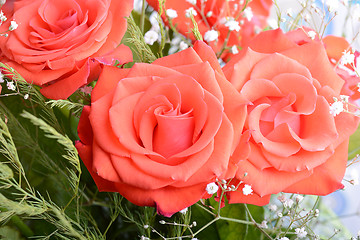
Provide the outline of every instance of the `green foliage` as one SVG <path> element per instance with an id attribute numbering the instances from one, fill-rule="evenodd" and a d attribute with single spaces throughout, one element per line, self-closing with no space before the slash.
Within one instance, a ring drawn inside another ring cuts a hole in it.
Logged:
<path id="1" fill-rule="evenodd" d="M 151 50 L 149 46 L 145 43 L 143 35 L 141 31 L 134 21 L 133 17 L 128 17 L 127 20 L 128 24 L 128 28 L 127 31 L 130 36 L 127 40 L 130 44 L 130 46 L 135 53 L 136 56 L 138 56 L 140 62 L 150 63 L 156 60 L 156 57 Z"/>

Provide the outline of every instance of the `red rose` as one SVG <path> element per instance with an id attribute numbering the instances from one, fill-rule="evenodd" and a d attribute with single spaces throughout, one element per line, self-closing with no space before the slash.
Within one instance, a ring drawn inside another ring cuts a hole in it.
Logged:
<path id="1" fill-rule="evenodd" d="M 156 206 L 159 213 L 168 216 L 193 204 L 206 195 L 206 186 L 217 178 L 222 179 L 232 173 L 226 173 L 229 164 L 229 158 L 240 139 L 242 127 L 245 119 L 246 102 L 225 78 L 212 50 L 204 42 L 197 42 L 194 46 L 183 51 L 157 60 L 151 64 L 137 63 L 130 69 L 119 69 L 115 67 L 105 67 L 92 93 L 92 103 L 83 110 L 78 129 L 80 140 L 76 145 L 81 157 L 94 179 L 100 191 L 116 191 L 135 204 L 142 206 Z"/>
<path id="2" fill-rule="evenodd" d="M 16 70 L 29 82 L 44 87 L 40 90 L 46 97 L 55 99 L 66 98 L 79 88 L 97 78 L 100 71 L 100 64 L 106 64 L 113 65 L 117 59 L 122 64 L 132 60 L 131 50 L 123 45 L 118 46 L 126 30 L 126 21 L 124 17 L 129 15 L 132 9 L 133 1 L 127 0 L 120 1 L 102 0 L 66 0 L 62 1 L 54 0 L 24 0 L 20 1 L 7 1 L 3 8 L 8 19 L 7 23 L 2 26 L 3 30 L 8 28 L 11 20 L 15 20 L 19 27 L 7 37 L 0 38 L 1 61 L 7 63 Z"/>
<path id="3" fill-rule="evenodd" d="M 248 115 L 243 132 L 250 135 L 248 145 L 251 150 L 249 155 L 243 160 L 238 163 L 239 170 L 236 175 L 237 180 L 251 185 L 255 193 L 264 196 L 277 193 L 281 191 L 295 193 L 321 195 L 325 195 L 343 187 L 342 182 L 348 158 L 348 147 L 349 137 L 356 129 L 358 125 L 358 119 L 353 115 L 343 112 L 336 116 L 330 115 L 330 105 L 334 102 L 333 97 L 339 97 L 344 81 L 337 75 L 329 61 L 323 44 L 319 41 L 295 42 L 293 38 L 286 35 L 279 30 L 263 32 L 253 39 L 248 48 L 232 59 L 223 69 L 225 74 L 234 87 L 253 104 L 248 106 Z M 230 194 L 230 202 L 244 202 L 244 196 L 238 193 Z"/>
<path id="4" fill-rule="evenodd" d="M 349 96 L 351 101 L 355 101 L 360 98 L 360 93 L 358 90 L 359 88 L 357 84 L 360 82 L 360 78 L 357 75 L 354 70 L 358 63 L 357 64 L 356 58 L 353 66 L 346 64 L 344 67 L 341 63 L 341 59 L 345 51 L 351 51 L 350 45 L 345 38 L 341 37 L 333 36 L 329 35 L 322 39 L 321 43 L 323 43 L 328 57 L 338 75 L 345 81 L 342 89 L 340 94 Z M 313 41 L 309 36 L 309 32 L 314 30 L 307 28 L 302 28 L 287 33 L 286 35 L 293 41 L 299 45 Z M 355 51 L 353 56 L 358 57 L 360 54 L 358 51 Z M 314 40 L 319 41 L 321 40 L 317 36 Z"/>
<path id="5" fill-rule="evenodd" d="M 166 0 L 165 5 L 165 10 L 170 9 L 177 11 L 177 17 L 172 19 L 172 23 L 180 33 L 194 40 L 191 30 L 193 27 L 190 17 L 186 17 L 186 10 L 192 7 L 196 12 L 196 17 L 194 13 L 194 17 L 199 27 L 199 30 L 203 37 L 208 30 L 217 30 L 219 34 L 218 40 L 207 42 L 216 52 L 220 52 L 228 35 L 229 28 L 226 23 L 227 20 L 234 19 L 240 28 L 238 31 L 234 30 L 230 31 L 229 39 L 226 46 L 230 48 L 235 45 L 243 47 L 247 45 L 248 40 L 255 35 L 256 31 L 259 31 L 267 25 L 266 20 L 269 15 L 272 4 L 272 0 L 251 0 L 247 6 L 247 10 L 243 11 L 245 0 L 242 4 L 240 1 L 214 0 L 209 0 L 205 1 L 199 0 L 195 1 L 197 5 L 192 5 L 188 0 Z M 147 0 L 148 3 L 157 10 L 159 11 L 158 0 Z M 226 50 L 222 56 L 224 59 L 231 51 Z M 166 13 L 163 17 L 167 23 Z M 250 14 L 254 15 L 251 18 Z"/>
<path id="6" fill-rule="evenodd" d="M 358 62 L 355 60 L 353 66 L 346 65 L 344 66 L 341 65 L 341 58 L 343 55 L 344 51 L 350 51 L 351 49 L 350 45 L 345 39 L 341 37 L 331 36 L 326 36 L 323 40 L 327 53 L 329 57 L 332 61 L 335 66 L 336 64 L 336 71 L 340 77 L 342 77 L 345 81 L 341 94 L 349 96 L 351 101 L 355 101 L 360 99 L 360 95 L 359 88 L 360 79 L 354 70 L 354 67 L 357 67 Z M 360 53 L 357 51 L 355 51 L 354 56 L 359 58 Z"/>

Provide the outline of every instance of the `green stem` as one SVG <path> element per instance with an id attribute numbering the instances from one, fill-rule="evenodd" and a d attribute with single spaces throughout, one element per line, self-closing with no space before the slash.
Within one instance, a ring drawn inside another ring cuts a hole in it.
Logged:
<path id="1" fill-rule="evenodd" d="M 145 18 L 145 14 L 146 6 L 145 5 L 146 1 L 144 0 L 142 2 L 142 10 L 140 18 L 140 29 L 142 34 L 144 34 L 144 28 Z"/>
<path id="2" fill-rule="evenodd" d="M 21 218 L 15 215 L 16 216 L 12 216 L 10 220 L 20 231 L 22 235 L 28 238 L 34 236 L 34 234 L 32 230 L 23 222 Z"/>

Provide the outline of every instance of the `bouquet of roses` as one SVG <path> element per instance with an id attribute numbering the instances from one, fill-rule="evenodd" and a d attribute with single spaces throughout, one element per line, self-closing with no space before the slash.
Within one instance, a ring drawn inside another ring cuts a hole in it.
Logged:
<path id="1" fill-rule="evenodd" d="M 326 239 L 352 236 L 336 219 L 330 223 L 320 224 L 335 216 L 321 201 L 320 197 L 344 188 L 345 169 L 359 160 L 359 135 L 355 133 L 359 125 L 360 71 L 358 64 L 359 54 L 345 38 L 324 35 L 327 25 L 337 15 L 333 4 L 323 3 L 323 10 L 310 1 L 303 1 L 296 16 L 288 10 L 284 18 L 278 4 L 269 0 L 149 0 L 140 2 L 128 0 L 8 0 L 1 1 L 0 50 L 1 87 L 0 110 L 0 235 L 6 239 L 231 239 Z M 277 21 L 269 18 L 271 8 L 277 9 Z M 336 228 L 335 233 L 324 230 L 325 225 Z M 347 181 L 355 185 L 356 178 Z M 352 37 L 356 43 L 357 32 Z"/>

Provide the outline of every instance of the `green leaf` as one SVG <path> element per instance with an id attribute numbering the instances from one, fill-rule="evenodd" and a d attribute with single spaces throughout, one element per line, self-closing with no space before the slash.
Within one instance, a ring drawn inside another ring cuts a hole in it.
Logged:
<path id="1" fill-rule="evenodd" d="M 216 226 L 221 240 L 239 240 L 244 239 L 247 234 L 248 225 L 238 223 L 229 221 L 220 220 L 216 222 Z M 227 204 L 221 211 L 221 216 L 224 217 L 238 219 L 247 220 L 246 217 L 246 212 L 245 208 L 243 204 Z M 257 239 L 255 238 L 248 238 L 251 239 Z"/>
<path id="2" fill-rule="evenodd" d="M 214 219 L 214 216 L 207 212 L 203 209 L 197 205 L 196 204 L 191 207 L 191 209 L 192 221 L 196 221 L 197 226 L 192 230 L 195 232 L 199 230 L 199 229 L 207 224 Z M 196 235 L 196 238 L 200 239 L 213 240 L 219 240 L 221 239 L 218 232 L 217 228 L 216 223 L 214 223 L 209 226 L 203 231 Z"/>
<path id="3" fill-rule="evenodd" d="M 3 239 L 21 240 L 24 238 L 21 238 L 20 233 L 15 229 L 8 226 L 4 226 L 0 228 L 0 238 Z"/>
<path id="4" fill-rule="evenodd" d="M 247 205 L 248 208 L 252 216 L 257 223 L 261 223 L 264 219 L 264 207 L 257 206 L 253 205 Z M 246 235 L 246 239 L 262 239 L 261 236 L 263 235 L 255 226 L 251 225 L 249 227 L 248 225 L 248 230 Z"/>
<path id="5" fill-rule="evenodd" d="M 355 157 L 356 157 L 357 154 L 360 154 L 360 128 L 358 128 L 356 132 L 350 137 L 349 148 L 349 153 L 348 158 L 351 159 Z"/>

